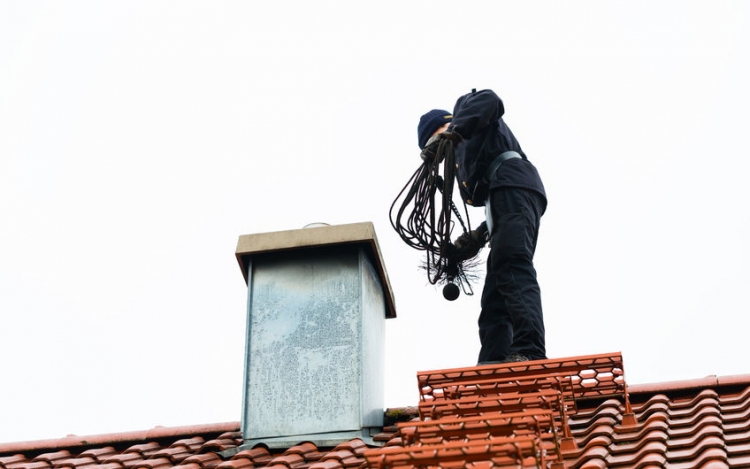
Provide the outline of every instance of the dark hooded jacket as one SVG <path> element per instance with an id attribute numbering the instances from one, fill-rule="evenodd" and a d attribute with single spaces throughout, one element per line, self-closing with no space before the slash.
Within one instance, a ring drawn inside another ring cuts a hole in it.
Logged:
<path id="1" fill-rule="evenodd" d="M 453 117 L 449 130 L 458 133 L 463 140 L 455 146 L 455 154 L 456 170 L 462 196 L 469 205 L 482 206 L 489 191 L 506 187 L 521 188 L 538 192 L 543 198 L 546 207 L 546 192 L 537 170 L 526 156 L 515 137 L 502 118 L 504 111 L 503 101 L 491 90 L 474 91 L 459 98 L 454 108 Z M 487 168 L 494 158 L 502 153 L 513 150 L 523 157 L 506 160 L 493 175 L 486 175 Z"/>

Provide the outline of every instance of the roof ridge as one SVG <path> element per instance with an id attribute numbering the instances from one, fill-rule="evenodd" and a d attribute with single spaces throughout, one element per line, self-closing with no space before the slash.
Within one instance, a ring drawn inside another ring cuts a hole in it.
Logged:
<path id="1" fill-rule="evenodd" d="M 194 436 L 198 434 L 208 434 L 238 431 L 240 427 L 240 421 L 234 422 L 169 427 L 157 426 L 148 430 L 100 434 L 87 436 L 69 435 L 62 438 L 25 441 L 20 442 L 0 443 L 0 454 L 35 451 L 41 450 L 91 446 L 106 444 L 116 444 L 188 436 Z"/>
<path id="2" fill-rule="evenodd" d="M 670 381 L 655 383 L 635 384 L 627 386 L 629 394 L 653 394 L 701 388 L 707 388 L 723 386 L 742 385 L 746 386 L 750 384 L 750 374 L 742 374 L 740 375 L 734 375 L 722 376 L 710 375 L 703 378 Z"/>

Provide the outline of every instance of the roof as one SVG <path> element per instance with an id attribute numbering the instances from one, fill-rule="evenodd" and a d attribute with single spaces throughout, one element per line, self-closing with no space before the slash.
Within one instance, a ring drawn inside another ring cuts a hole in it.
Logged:
<path id="1" fill-rule="evenodd" d="M 374 439 L 385 446 L 381 448 L 369 447 L 358 438 L 331 448 L 320 448 L 306 441 L 277 452 L 260 445 L 244 449 L 238 422 L 171 428 L 158 427 L 147 431 L 82 437 L 69 436 L 62 439 L 0 444 L 0 469 L 249 469 L 259 467 L 282 469 L 326 469 L 372 467 L 486 467 L 615 468 L 750 468 L 750 375 L 719 377 L 627 387 L 621 354 L 604 354 L 561 359 L 419 372 L 419 401 L 418 406 L 386 410 L 386 428 Z"/>

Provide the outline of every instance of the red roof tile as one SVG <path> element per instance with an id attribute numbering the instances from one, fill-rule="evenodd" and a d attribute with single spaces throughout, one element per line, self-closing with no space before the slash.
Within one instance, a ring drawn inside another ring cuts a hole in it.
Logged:
<path id="1" fill-rule="evenodd" d="M 67 459 L 60 461 L 56 462 L 54 466 L 56 468 L 71 468 L 71 469 L 84 467 L 96 464 L 96 462 L 93 457 L 89 456 L 83 456 L 76 458 Z"/>
<path id="2" fill-rule="evenodd" d="M 250 469 L 256 467 L 251 460 L 243 458 L 239 458 L 225 461 L 216 466 L 219 469 Z"/>
<path id="3" fill-rule="evenodd" d="M 0 457 L 0 468 L 5 469 L 11 465 L 18 463 L 24 462 L 27 460 L 23 454 L 16 454 L 14 455 Z"/>
<path id="4" fill-rule="evenodd" d="M 250 469 L 259 468 L 296 469 L 336 469 L 372 467 L 411 467 L 422 464 L 438 467 L 502 467 L 506 466 L 586 469 L 595 468 L 689 468 L 750 467 L 750 376 L 712 377 L 681 382 L 627 386 L 621 355 L 617 354 L 423 372 L 418 374 L 420 401 L 417 407 L 386 410 L 387 426 L 373 439 L 385 445 L 382 449 L 370 448 L 358 438 L 329 449 L 304 441 L 283 451 L 272 451 L 262 446 L 244 450 L 238 422 L 175 428 L 158 428 L 146 431 L 84 437 L 72 436 L 55 440 L 0 444 L 0 469 Z"/>
<path id="5" fill-rule="evenodd" d="M 89 456 L 93 458 L 97 463 L 101 463 L 109 456 L 116 455 L 116 450 L 111 446 L 104 446 L 106 447 L 91 449 L 84 451 L 79 455 L 84 456 Z"/>

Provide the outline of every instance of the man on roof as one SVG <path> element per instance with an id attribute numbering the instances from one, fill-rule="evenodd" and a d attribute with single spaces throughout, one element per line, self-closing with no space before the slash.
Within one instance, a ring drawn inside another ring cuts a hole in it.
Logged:
<path id="1" fill-rule="evenodd" d="M 521 148 L 517 140 L 503 119 L 504 107 L 502 100 L 491 90 L 472 91 L 457 100 L 452 114 L 446 111 L 434 109 L 421 116 L 418 128 L 418 141 L 424 159 L 433 157 L 442 138 L 451 140 L 454 144 L 457 182 L 463 199 L 470 206 L 485 206 L 486 220 L 476 229 L 459 237 L 455 243 L 458 248 L 471 239 L 489 239 L 490 249 L 487 261 L 487 272 L 481 300 L 481 311 L 478 322 L 481 347 L 478 359 L 478 364 L 516 362 L 546 358 L 545 335 L 540 291 L 533 262 L 538 236 L 540 220 L 547 207 L 546 193 L 538 172 Z"/>

